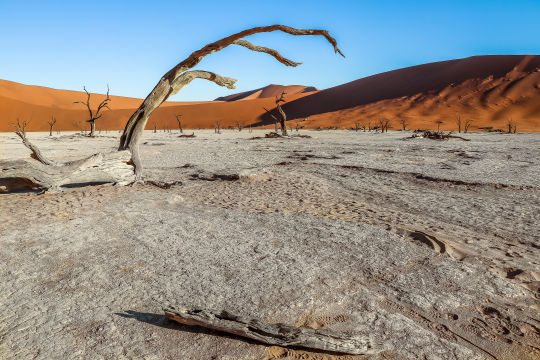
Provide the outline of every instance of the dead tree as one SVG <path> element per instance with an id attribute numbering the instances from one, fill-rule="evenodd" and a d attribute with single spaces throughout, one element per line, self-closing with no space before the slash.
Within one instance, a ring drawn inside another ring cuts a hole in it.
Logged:
<path id="1" fill-rule="evenodd" d="M 437 131 L 440 131 L 440 125 L 444 123 L 442 120 L 436 120 L 435 122 L 437 125 Z"/>
<path id="2" fill-rule="evenodd" d="M 381 133 L 387 132 L 391 124 L 390 120 L 385 119 L 381 119 L 380 122 L 380 127 Z"/>
<path id="3" fill-rule="evenodd" d="M 221 120 L 216 120 L 215 124 L 214 122 L 214 127 L 215 133 L 220 134 L 221 132 L 222 125 Z"/>
<path id="4" fill-rule="evenodd" d="M 49 136 L 52 136 L 53 128 L 56 123 L 57 120 L 56 119 L 54 116 L 51 116 L 51 120 L 47 122 L 49 125 L 50 129 Z"/>
<path id="5" fill-rule="evenodd" d="M 278 99 L 277 95 L 275 100 L 276 104 L 276 108 L 278 111 L 280 115 L 279 122 L 280 123 L 282 136 L 288 136 L 287 132 L 286 123 L 287 119 L 285 113 L 281 107 L 281 102 L 285 102 L 284 95 L 286 95 L 287 94 L 283 91 Z"/>
<path id="6" fill-rule="evenodd" d="M 277 134 L 278 128 L 278 124 L 280 120 L 275 116 L 271 113 L 272 112 L 264 107 L 263 108 L 269 115 L 270 116 L 274 119 L 274 129 Z"/>
<path id="7" fill-rule="evenodd" d="M 464 132 L 467 133 L 474 120 L 470 119 L 466 119 L 468 120 L 465 120 L 464 125 Z"/>
<path id="8" fill-rule="evenodd" d="M 460 115 L 459 114 L 456 118 L 456 124 L 458 127 L 458 132 L 461 133 L 462 125 L 462 120 Z"/>
<path id="9" fill-rule="evenodd" d="M 354 122 L 354 129 L 357 133 L 362 127 L 362 125 L 360 121 L 356 120 Z"/>
<path id="10" fill-rule="evenodd" d="M 399 122 L 400 123 L 402 127 L 402 131 L 406 131 L 406 128 L 408 124 L 408 120 L 404 118 L 402 119 L 400 119 Z"/>
<path id="11" fill-rule="evenodd" d="M 117 151 L 109 153 L 99 153 L 83 159 L 66 163 L 60 163 L 49 160 L 33 151 L 28 140 L 23 139 L 23 143 L 30 149 L 38 161 L 22 160 L 0 162 L 0 184 L 9 183 L 8 189 L 19 187 L 31 187 L 51 191 L 60 190 L 61 186 L 72 184 L 88 184 L 105 183 L 121 185 L 125 185 L 141 181 L 143 170 L 139 152 L 139 144 L 145 127 L 152 112 L 171 96 L 177 93 L 192 81 L 198 78 L 209 80 L 221 86 L 233 89 L 236 80 L 224 77 L 211 72 L 199 70 L 190 70 L 202 61 L 204 57 L 234 44 L 244 47 L 250 50 L 269 54 L 282 63 L 288 66 L 296 66 L 300 64 L 285 58 L 275 50 L 269 48 L 257 46 L 241 38 L 254 34 L 278 31 L 293 35 L 312 35 L 323 36 L 333 47 L 335 52 L 343 55 L 337 46 L 337 42 L 326 30 L 298 29 L 282 25 L 270 25 L 272 26 L 256 27 L 242 31 L 207 45 L 193 53 L 162 76 L 156 85 L 127 122 L 119 142 Z"/>
<path id="12" fill-rule="evenodd" d="M 182 115 L 178 114 L 177 113 L 176 118 L 178 125 L 179 129 L 179 133 L 183 133 L 183 131 L 181 119 Z"/>
<path id="13" fill-rule="evenodd" d="M 508 132 L 509 133 L 516 133 L 517 131 L 517 126 L 516 122 L 514 122 L 513 123 L 512 118 L 509 118 L 507 122 Z"/>
<path id="14" fill-rule="evenodd" d="M 244 122 L 239 120 L 236 121 L 236 126 L 239 132 L 241 132 L 244 126 Z"/>
<path id="15" fill-rule="evenodd" d="M 73 124 L 74 126 L 77 130 L 79 132 L 82 134 L 83 134 L 83 130 L 80 125 L 81 122 L 79 121 L 74 121 Z"/>
<path id="16" fill-rule="evenodd" d="M 301 128 L 305 127 L 303 126 L 301 126 L 300 123 L 300 119 L 296 119 L 295 122 L 295 129 L 297 133 Z"/>
<path id="17" fill-rule="evenodd" d="M 335 123 L 336 123 L 335 129 L 338 130 L 341 128 L 342 123 L 343 119 L 342 118 L 338 116 L 336 119 Z"/>
<path id="18" fill-rule="evenodd" d="M 90 94 L 83 85 L 83 88 L 87 95 L 87 101 L 77 101 L 73 103 L 79 103 L 86 106 L 88 110 L 89 114 L 89 119 L 84 121 L 90 124 L 90 132 L 89 136 L 91 137 L 95 136 L 95 121 L 99 119 L 102 115 L 101 111 L 105 108 L 110 109 L 108 104 L 111 100 L 109 94 L 110 89 L 107 84 L 107 90 L 106 97 L 98 106 L 95 112 L 92 110 L 90 102 L 91 98 L 91 94 Z"/>
<path id="19" fill-rule="evenodd" d="M 154 127 L 153 125 L 153 133 L 157 133 L 157 122 L 155 119 L 153 122 Z"/>

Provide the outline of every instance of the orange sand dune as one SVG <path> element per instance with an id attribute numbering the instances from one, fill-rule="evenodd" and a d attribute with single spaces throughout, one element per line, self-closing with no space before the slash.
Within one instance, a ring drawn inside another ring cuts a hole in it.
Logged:
<path id="1" fill-rule="evenodd" d="M 61 90 L 38 86 L 28 85 L 18 83 L 4 80 L 0 80 L 0 97 L 4 97 L 10 99 L 25 102 L 30 104 L 54 108 L 59 108 L 71 110 L 85 109 L 82 104 L 74 104 L 75 101 L 86 101 L 87 95 L 82 91 Z M 131 109 L 136 108 L 141 104 L 142 99 L 117 96 L 111 95 L 110 109 Z M 91 104 L 96 106 L 106 98 L 104 94 L 91 93 Z M 166 102 L 161 106 L 174 106 L 184 104 L 180 102 Z"/>
<path id="2" fill-rule="evenodd" d="M 223 127 L 235 126 L 237 121 L 254 126 L 271 126 L 273 120 L 264 112 L 263 107 L 271 108 L 275 106 L 273 97 L 285 90 L 287 103 L 283 106 L 289 119 L 302 119 L 302 125 L 308 128 L 327 127 L 333 126 L 349 128 L 354 126 L 354 121 L 375 126 L 382 118 L 390 120 L 393 129 L 400 129 L 399 119 L 407 119 L 407 129 L 426 128 L 436 129 L 435 121 L 442 121 L 441 130 L 456 130 L 455 118 L 460 115 L 463 120 L 474 119 L 473 129 L 490 126 L 496 128 L 505 129 L 508 118 L 517 123 L 518 131 L 540 131 L 540 56 L 482 56 L 425 64 L 375 75 L 321 91 L 307 92 L 312 89 L 297 85 L 288 86 L 272 85 L 248 92 L 223 97 L 221 101 L 195 102 L 168 102 L 153 113 L 146 128 L 152 129 L 155 121 L 158 128 L 176 128 L 175 114 L 182 114 L 184 128 L 211 128 L 216 121 L 220 121 Z M 0 80 L 0 131 L 13 131 L 9 124 L 19 117 L 24 120 L 32 119 L 28 131 L 48 131 L 47 120 L 54 115 L 58 120 L 56 127 L 62 130 L 75 130 L 89 127 L 83 122 L 87 117 L 87 111 L 80 105 L 72 102 L 84 99 L 85 93 L 26 85 Z M 96 124 L 97 129 L 122 129 L 129 117 L 140 103 L 140 99 L 114 96 L 110 108 Z M 94 95 L 96 105 L 104 96 Z"/>
<path id="3" fill-rule="evenodd" d="M 284 105 L 284 109 L 291 118 L 310 118 L 306 125 L 310 127 L 329 126 L 352 127 L 356 121 L 366 124 L 370 121 L 375 124 L 383 118 L 391 120 L 394 129 L 400 128 L 399 119 L 407 119 L 409 124 L 408 128 L 436 128 L 435 121 L 442 120 L 441 130 L 456 130 L 455 118 L 459 115 L 464 119 L 473 119 L 475 128 L 488 126 L 504 129 L 509 118 L 516 122 L 519 131 L 540 131 L 540 56 L 495 56 L 478 56 L 462 59 L 431 63 L 382 73 L 318 92 Z M 263 120 L 270 122 L 269 118 L 265 116 Z"/>
<path id="4" fill-rule="evenodd" d="M 304 93 L 309 93 L 314 92 L 319 90 L 315 87 L 311 87 L 300 85 L 291 85 L 287 86 L 271 84 L 265 87 L 245 92 L 239 93 L 217 98 L 215 101 L 229 101 L 246 100 L 258 98 L 274 98 L 281 95 L 283 91 L 284 92 L 289 95 Z"/>

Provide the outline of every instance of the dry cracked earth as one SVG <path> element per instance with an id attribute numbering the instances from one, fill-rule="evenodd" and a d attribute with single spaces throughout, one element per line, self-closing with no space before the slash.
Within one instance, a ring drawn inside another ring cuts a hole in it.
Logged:
<path id="1" fill-rule="evenodd" d="M 410 139 L 408 131 L 380 134 L 346 131 L 303 131 L 312 138 L 250 139 L 263 131 L 215 133 L 200 130 L 195 138 L 180 138 L 174 133 L 146 133 L 142 147 L 146 184 L 127 187 L 93 186 L 68 189 L 57 194 L 13 193 L 0 195 L 0 358 L 11 359 L 371 359 L 540 359 L 540 136 L 536 134 L 464 134 L 471 141 Z M 333 330 L 365 337 L 379 348 L 375 354 L 353 356 L 270 346 L 208 329 L 177 324 L 165 318 L 162 308 L 170 305 L 221 309 L 267 322 Z M 64 161 L 116 148 L 117 132 L 91 139 L 72 134 L 50 137 L 38 132 L 29 136 L 49 157 Z M 13 134 L 0 134 L 0 158 L 7 159 L 25 158 L 30 154 Z M 154 185 L 173 182 L 169 188 Z"/>

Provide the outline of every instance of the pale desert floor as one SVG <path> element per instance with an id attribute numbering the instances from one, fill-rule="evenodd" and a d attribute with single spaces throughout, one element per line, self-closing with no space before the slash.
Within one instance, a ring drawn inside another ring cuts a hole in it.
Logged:
<path id="1" fill-rule="evenodd" d="M 403 139 L 411 133 L 393 132 L 382 134 L 342 131 L 300 131 L 314 138 L 270 139 L 249 140 L 264 133 L 226 130 L 221 135 L 195 129 L 196 139 L 178 138 L 178 133 L 145 133 L 142 148 L 146 180 L 177 183 L 166 190 L 150 184 L 127 187 L 98 186 L 72 189 L 56 194 L 17 193 L 0 195 L 0 359 L 495 359 L 538 359 L 540 355 L 540 134 L 465 134 L 471 141 L 451 140 Z M 271 347 L 221 333 L 169 322 L 161 309 L 169 304 L 221 309 L 266 321 L 318 327 L 366 335 L 385 350 L 370 356 L 341 356 Z M 66 134 L 50 138 L 43 132 L 28 135 L 51 159 L 68 160 L 116 148 L 118 132 L 110 132 L 93 139 Z M 28 158 L 29 152 L 14 134 L 4 133 L 0 135 L 0 159 Z"/>

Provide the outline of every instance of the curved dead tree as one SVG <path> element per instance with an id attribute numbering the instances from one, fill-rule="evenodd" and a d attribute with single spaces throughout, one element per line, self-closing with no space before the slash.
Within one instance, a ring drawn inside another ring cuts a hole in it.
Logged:
<path id="1" fill-rule="evenodd" d="M 176 118 L 178 125 L 179 129 L 179 133 L 183 133 L 182 123 L 181 119 L 182 115 L 177 114 L 176 117 Z"/>
<path id="2" fill-rule="evenodd" d="M 333 46 L 336 53 L 343 55 L 337 46 L 337 42 L 326 30 L 310 29 L 298 29 L 282 25 L 272 25 L 247 29 L 207 45 L 193 53 L 166 73 L 127 122 L 120 140 L 117 152 L 106 154 L 96 154 L 80 161 L 53 165 L 47 165 L 41 160 L 36 161 L 0 162 L 0 186 L 3 179 L 19 179 L 24 183 L 30 182 L 37 187 L 47 190 L 59 189 L 60 185 L 77 184 L 113 183 L 123 185 L 142 180 L 142 166 L 139 153 L 139 142 L 151 114 L 155 110 L 172 95 L 178 92 L 196 78 L 209 80 L 221 86 L 233 89 L 236 80 L 207 71 L 191 70 L 206 56 L 223 49 L 230 45 L 238 45 L 253 51 L 267 53 L 286 66 L 298 66 L 298 63 L 285 58 L 275 50 L 254 45 L 242 38 L 253 34 L 278 31 L 293 35 L 312 35 L 323 36 Z M 90 119 L 95 118 L 92 113 Z"/>
<path id="3" fill-rule="evenodd" d="M 90 103 L 91 95 L 83 85 L 83 88 L 87 95 L 87 101 L 77 101 L 73 103 L 79 103 L 86 106 L 88 110 L 89 114 L 89 119 L 84 121 L 90 123 L 90 132 L 89 136 L 91 137 L 95 136 L 95 121 L 99 119 L 102 115 L 101 111 L 105 108 L 110 109 L 108 104 L 111 100 L 109 96 L 109 92 L 110 90 L 107 84 L 107 90 L 106 97 L 98 106 L 95 112 L 92 109 Z"/>

